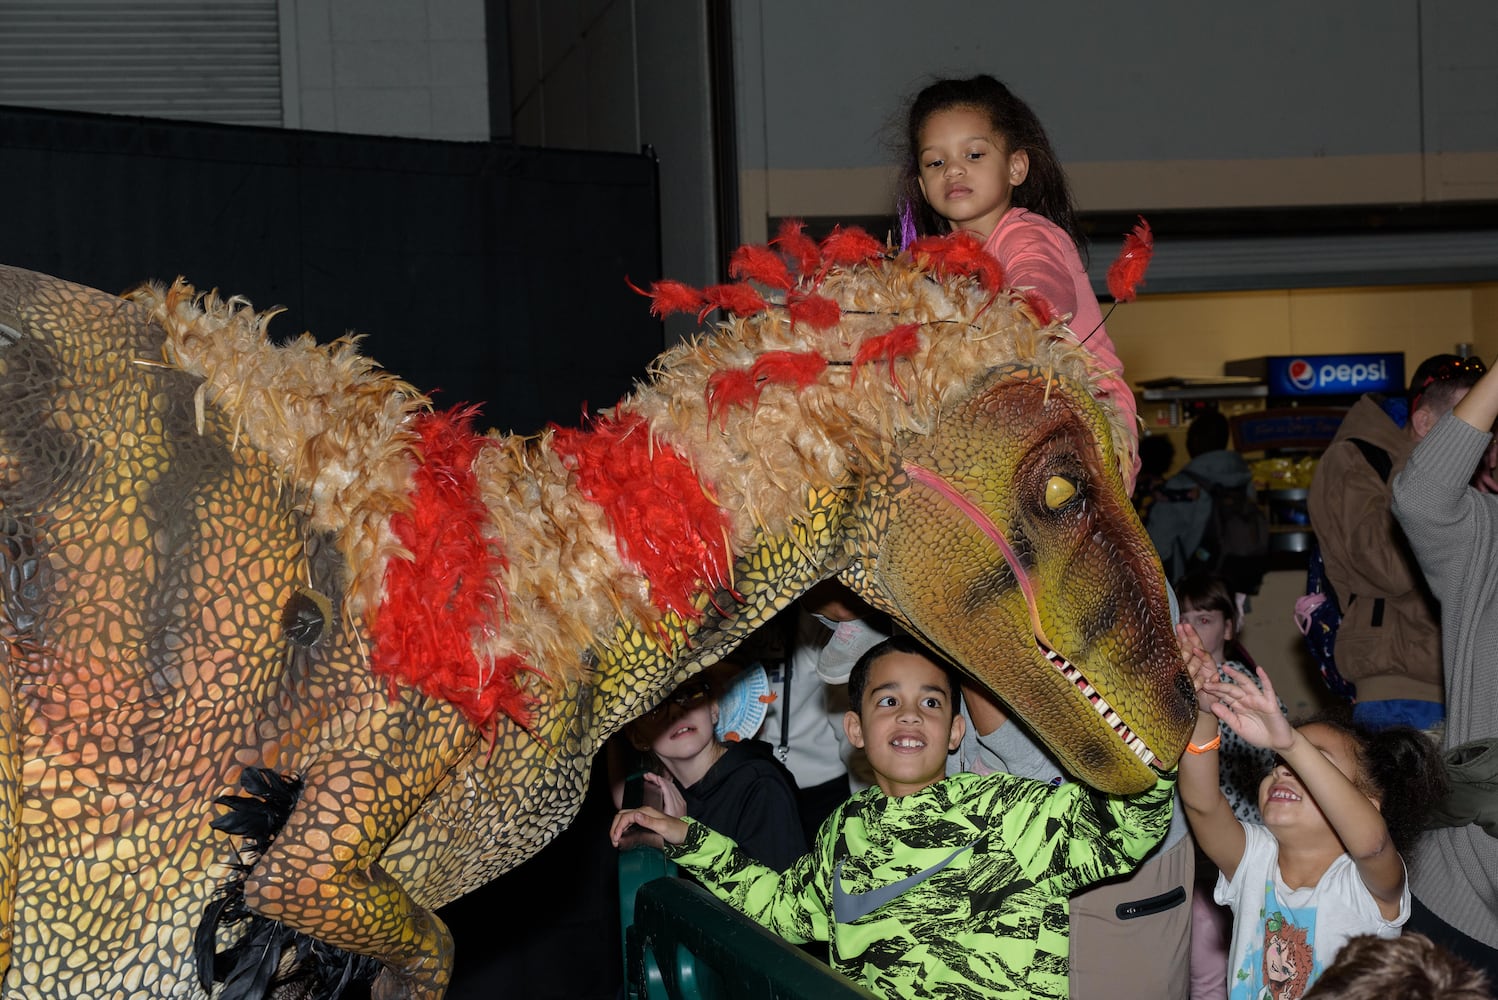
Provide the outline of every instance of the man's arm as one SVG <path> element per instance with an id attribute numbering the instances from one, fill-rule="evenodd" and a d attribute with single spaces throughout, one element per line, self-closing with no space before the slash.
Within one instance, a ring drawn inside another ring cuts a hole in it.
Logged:
<path id="1" fill-rule="evenodd" d="M 981 763 L 988 771 L 1001 771 L 1036 781 L 1049 782 L 1065 776 L 1062 770 L 1030 737 L 1019 723 L 1011 721 L 1000 703 L 983 689 L 963 684 L 964 702 L 973 725 Z"/>
<path id="2" fill-rule="evenodd" d="M 1414 449 L 1404 469 L 1393 480 L 1393 508 L 1419 558 L 1434 595 L 1447 601 L 1464 578 L 1464 569 L 1471 557 L 1472 518 L 1476 516 L 1479 493 L 1469 488 L 1469 479 L 1492 442 L 1491 428 L 1498 405 L 1498 380 L 1490 369 L 1447 417 L 1443 418 Z"/>
<path id="3" fill-rule="evenodd" d="M 1456 405 L 1454 411 L 1458 417 L 1479 431 L 1491 432 L 1498 417 L 1498 370 L 1490 368 L 1477 383 Z"/>

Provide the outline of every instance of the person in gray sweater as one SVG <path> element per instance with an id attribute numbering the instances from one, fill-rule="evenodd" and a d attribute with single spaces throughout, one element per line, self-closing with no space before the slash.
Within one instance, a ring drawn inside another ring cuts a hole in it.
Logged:
<path id="1" fill-rule="evenodd" d="M 1435 596 L 1440 600 L 1447 715 L 1442 752 L 1476 741 L 1498 739 L 1498 496 L 1472 485 L 1492 487 L 1493 427 L 1498 417 L 1498 371 L 1490 370 L 1417 446 L 1393 483 L 1393 508 Z M 1476 823 L 1431 829 L 1422 837 L 1414 853 L 1410 871 L 1414 908 L 1406 930 L 1422 932 L 1498 980 L 1498 840 Z"/>

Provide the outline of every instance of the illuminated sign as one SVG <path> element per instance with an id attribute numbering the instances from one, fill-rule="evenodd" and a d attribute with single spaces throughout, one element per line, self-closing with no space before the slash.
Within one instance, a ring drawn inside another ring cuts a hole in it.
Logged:
<path id="1" fill-rule="evenodd" d="M 1359 354 L 1272 356 L 1240 362 L 1230 362 L 1227 367 L 1231 374 L 1253 374 L 1262 378 L 1271 396 L 1297 396 L 1356 395 L 1369 392 L 1400 393 L 1404 391 L 1404 359 L 1401 353 Z"/>

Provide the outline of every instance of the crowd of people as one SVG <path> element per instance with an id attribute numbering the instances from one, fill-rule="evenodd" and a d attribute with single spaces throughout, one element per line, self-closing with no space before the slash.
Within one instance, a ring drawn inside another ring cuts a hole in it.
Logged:
<path id="1" fill-rule="evenodd" d="M 1440 354 L 1417 367 L 1405 399 L 1360 399 L 1323 457 L 1310 496 L 1311 521 L 1344 612 L 1336 657 L 1359 694 L 1347 711 L 1291 722 L 1268 673 L 1254 663 L 1243 641 L 1242 595 L 1225 576 L 1192 562 L 1211 512 L 1212 486 L 1245 489 L 1249 467 L 1228 446 L 1226 421 L 1210 412 L 1188 433 L 1189 462 L 1171 476 L 1172 453 L 1147 437 L 1134 460 L 1136 506 L 1168 572 L 1182 658 L 1198 698 L 1197 723 L 1179 765 L 1138 796 L 1107 796 L 1074 779 L 990 695 L 833 582 L 816 587 L 783 616 L 765 659 L 774 706 L 758 737 L 727 742 L 714 735 L 718 701 L 735 672 L 690 681 L 626 731 L 629 748 L 644 760 L 657 805 L 623 805 L 610 831 L 615 843 L 646 829 L 687 876 L 792 943 L 823 942 L 830 967 L 885 997 L 1144 997 L 1180 1000 L 1487 996 L 1498 979 L 1498 815 L 1489 799 L 1498 782 L 1498 691 L 1481 672 L 1498 647 L 1498 494 L 1494 490 L 1498 379 L 1476 360 Z M 1083 265 L 1085 243 L 1063 172 L 1035 113 L 997 79 L 937 80 L 912 101 L 898 195 L 904 240 L 963 229 L 981 238 L 1011 284 L 1040 290 L 1095 359 L 1098 391 L 1132 416 L 1136 408 Z"/>

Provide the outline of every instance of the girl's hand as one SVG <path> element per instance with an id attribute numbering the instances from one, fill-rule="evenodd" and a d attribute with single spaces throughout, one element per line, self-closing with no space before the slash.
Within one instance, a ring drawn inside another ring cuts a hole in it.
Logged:
<path id="1" fill-rule="evenodd" d="M 685 816 L 687 811 L 685 801 L 680 789 L 671 778 L 652 772 L 646 772 L 643 776 L 644 780 L 658 790 L 661 801 L 660 810 L 668 816 L 679 818 Z"/>
<path id="2" fill-rule="evenodd" d="M 1205 688 L 1207 684 L 1217 681 L 1219 676 L 1216 664 L 1210 653 L 1204 647 L 1193 626 L 1187 623 L 1181 623 L 1176 626 L 1178 646 L 1192 681 L 1197 698 L 1199 711 L 1210 714 L 1209 702 L 1211 699 L 1206 695 Z"/>
<path id="3" fill-rule="evenodd" d="M 1247 675 L 1231 667 L 1224 667 L 1232 683 L 1209 682 L 1204 689 L 1217 700 L 1211 710 L 1249 744 L 1277 752 L 1287 751 L 1294 742 L 1295 732 L 1280 709 L 1272 683 L 1262 668 L 1257 669 L 1258 685 Z"/>
<path id="4" fill-rule="evenodd" d="M 610 832 L 611 843 L 617 848 L 621 845 L 621 841 L 632 827 L 641 827 L 657 834 L 665 841 L 673 845 L 680 845 L 684 840 L 688 830 L 687 824 L 683 820 L 669 816 L 651 807 L 636 807 L 623 810 L 617 814 L 611 825 Z"/>

